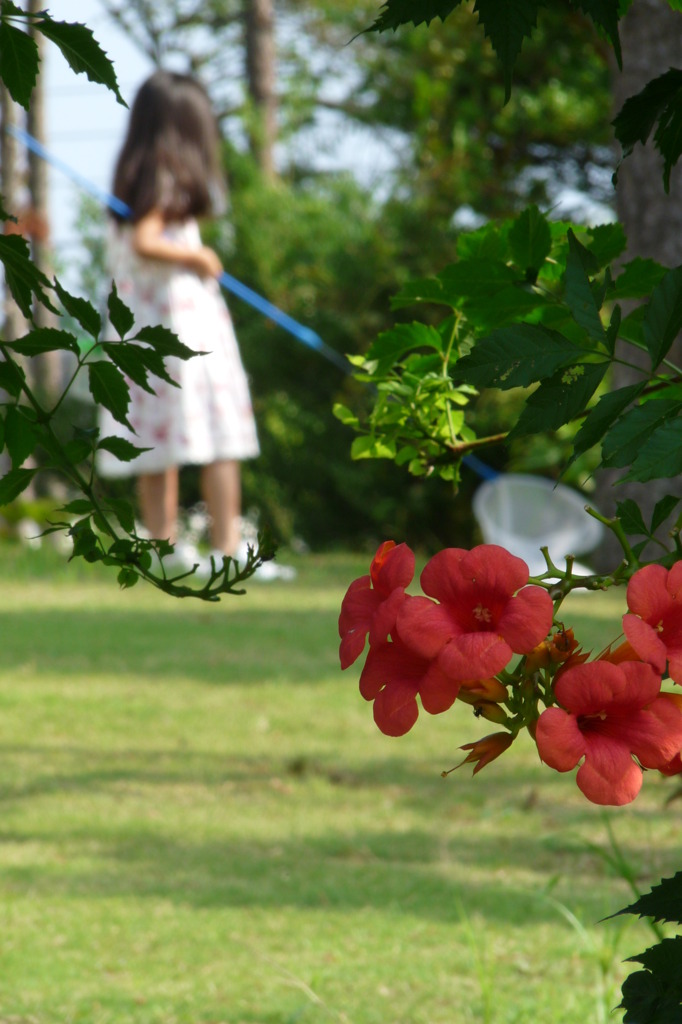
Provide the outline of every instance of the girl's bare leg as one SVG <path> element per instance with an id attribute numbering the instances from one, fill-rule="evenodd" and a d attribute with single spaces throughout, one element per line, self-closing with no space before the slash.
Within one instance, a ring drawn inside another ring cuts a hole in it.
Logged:
<path id="1" fill-rule="evenodd" d="M 239 517 L 241 513 L 241 482 L 239 462 L 234 460 L 222 460 L 203 467 L 201 478 L 202 493 L 206 503 L 211 522 L 210 530 L 212 546 L 227 555 L 236 555 L 240 540 Z"/>
<path id="2" fill-rule="evenodd" d="M 177 467 L 172 467 L 162 472 L 138 476 L 137 485 L 140 508 L 143 522 L 151 537 L 159 539 L 167 539 L 174 545 L 177 539 L 177 527 L 179 492 L 179 475 Z"/>

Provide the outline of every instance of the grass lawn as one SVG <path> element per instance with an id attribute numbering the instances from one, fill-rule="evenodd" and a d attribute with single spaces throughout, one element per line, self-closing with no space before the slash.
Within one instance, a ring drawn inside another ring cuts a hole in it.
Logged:
<path id="1" fill-rule="evenodd" d="M 338 670 L 336 622 L 341 597 L 351 579 L 367 570 L 368 559 L 336 554 L 295 560 L 299 573 L 294 583 L 251 584 L 246 597 L 224 599 L 217 607 L 169 599 L 142 585 L 121 593 L 110 571 L 7 545 L 1 548 L 0 662 L 0 1024 L 413 1024 L 582 1024 L 606 1020 L 627 969 L 621 961 L 651 942 L 645 926 L 628 918 L 601 924 L 599 920 L 630 901 L 630 891 L 592 844 L 608 850 L 607 819 L 642 887 L 679 869 L 678 802 L 664 806 L 678 784 L 649 773 L 641 798 L 628 808 L 605 812 L 582 799 L 572 778 L 544 769 L 527 737 L 473 780 L 468 767 L 442 780 L 439 772 L 460 760 L 457 745 L 494 730 L 461 706 L 438 718 L 422 715 L 412 733 L 398 741 L 381 736 L 357 690 L 358 669 Z M 575 598 L 571 623 L 586 646 L 603 647 L 616 633 L 622 595 Z"/>

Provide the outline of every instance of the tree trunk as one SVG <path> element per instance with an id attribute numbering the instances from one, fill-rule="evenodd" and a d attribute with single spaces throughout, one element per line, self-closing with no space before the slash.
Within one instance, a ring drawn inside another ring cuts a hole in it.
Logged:
<path id="1" fill-rule="evenodd" d="M 665 265 L 673 267 L 682 264 L 682 168 L 679 164 L 672 172 L 669 195 L 665 193 L 662 180 L 663 160 L 650 139 L 646 146 L 637 145 L 633 153 L 620 165 L 616 195 L 617 216 L 625 228 L 628 244 L 625 257 L 628 261 L 637 257 L 652 258 Z M 620 25 L 623 54 L 623 71 L 614 70 L 614 113 L 618 112 L 627 98 L 640 91 L 645 84 L 671 67 L 682 67 L 682 17 L 660 0 L 636 0 Z M 679 492 L 679 482 L 668 479 L 651 481 L 645 484 L 617 485 L 617 481 L 626 470 L 601 471 L 598 478 L 596 503 L 603 513 L 613 516 L 617 502 L 631 497 L 641 506 L 646 521 L 658 499 L 666 494 Z M 594 561 L 601 570 L 608 571 L 623 553 L 610 533 Z M 641 379 L 634 370 L 616 364 L 613 370 L 612 389 L 618 389 Z M 682 352 L 679 338 L 670 355 L 678 362 Z M 632 359 L 632 349 L 628 347 L 628 359 Z M 642 365 L 647 365 L 646 357 L 642 353 Z"/>
<path id="2" fill-rule="evenodd" d="M 6 211 L 16 217 L 19 210 L 21 180 L 18 165 L 18 142 L 7 129 L 17 126 L 17 107 L 4 84 L 0 84 L 0 108 L 2 120 L 2 132 L 0 136 L 0 186 Z M 26 331 L 26 322 L 20 310 L 7 289 L 5 289 L 3 316 L 3 336 L 5 340 L 14 340 Z M 5 225 L 5 231 L 11 232 L 20 230 L 8 220 Z"/>
<path id="3" fill-rule="evenodd" d="M 245 22 L 246 70 L 249 96 L 253 100 L 255 119 L 250 133 L 252 150 L 266 178 L 273 180 L 276 175 L 274 160 L 274 148 L 276 137 L 275 46 L 273 0 L 245 0 Z"/>
<path id="4" fill-rule="evenodd" d="M 32 259 L 49 279 L 53 276 L 52 254 L 49 238 L 49 196 L 48 167 L 46 161 L 30 150 L 28 156 L 28 179 L 30 198 L 30 210 L 33 227 L 31 234 Z M 57 399 L 61 386 L 61 352 L 54 351 L 35 357 L 33 367 L 36 388 L 40 397 L 50 405 Z M 44 75 L 39 75 L 34 88 L 27 117 L 28 132 L 42 144 L 46 145 L 44 88 Z M 34 305 L 34 318 L 37 327 L 55 327 L 57 323 L 55 314 L 37 301 Z M 29 21 L 31 35 L 37 45 L 40 59 L 43 60 L 44 38 L 41 33 L 33 30 L 33 22 Z M 29 14 L 36 15 L 44 8 L 43 0 L 29 0 L 28 7 Z"/>

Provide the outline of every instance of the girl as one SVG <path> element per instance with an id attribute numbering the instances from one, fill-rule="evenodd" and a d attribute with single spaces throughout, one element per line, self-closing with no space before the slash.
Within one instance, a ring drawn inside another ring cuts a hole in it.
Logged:
<path id="1" fill-rule="evenodd" d="M 132 434 L 104 410 L 100 434 L 116 434 L 150 450 L 127 464 L 102 451 L 99 466 L 102 476 L 136 475 L 142 521 L 151 537 L 177 542 L 178 472 L 180 465 L 200 464 L 202 493 L 211 519 L 211 539 L 215 555 L 236 555 L 239 544 L 239 520 L 241 501 L 239 460 L 257 456 L 259 449 L 248 387 L 231 321 L 216 280 L 223 270 L 216 252 L 202 244 L 196 219 L 224 208 L 225 188 L 220 170 L 218 129 L 207 94 L 200 84 L 187 75 L 157 71 L 141 86 L 131 110 L 128 132 L 115 169 L 113 191 L 132 211 L 131 222 L 115 217 L 110 247 L 111 269 L 120 297 L 133 312 L 136 327 L 161 323 L 174 331 L 185 345 L 206 355 L 185 360 L 167 359 L 166 367 L 180 389 L 154 378 L 154 396 L 129 381 L 131 401 L 128 418 L 136 433 Z M 195 550 L 178 544 L 172 557 L 175 565 L 189 569 L 199 561 Z"/>

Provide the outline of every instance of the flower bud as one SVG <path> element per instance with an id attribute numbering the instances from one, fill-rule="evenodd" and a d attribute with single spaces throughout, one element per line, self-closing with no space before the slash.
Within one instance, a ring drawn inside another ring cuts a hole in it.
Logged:
<path id="1" fill-rule="evenodd" d="M 541 668 L 546 668 L 550 664 L 551 658 L 550 652 L 551 650 L 551 645 L 549 640 L 544 640 L 526 655 L 524 663 L 523 670 L 526 674 L 531 674 Z"/>
<path id="2" fill-rule="evenodd" d="M 474 705 L 474 714 L 478 717 L 482 717 L 489 721 L 498 724 L 505 724 L 508 720 L 508 716 L 503 707 L 496 703 L 492 702 L 479 702 Z"/>
<path id="3" fill-rule="evenodd" d="M 475 774 L 492 761 L 501 755 L 513 743 L 514 735 L 508 732 L 499 732 L 484 737 L 474 742 L 462 745 L 460 749 L 469 751 L 468 755 L 457 767 L 467 763 L 476 763 L 472 773 Z"/>
<path id="4" fill-rule="evenodd" d="M 475 704 L 481 701 L 498 703 L 506 700 L 508 696 L 507 688 L 494 677 L 488 679 L 467 681 L 460 684 L 458 699 L 470 704 Z"/>

